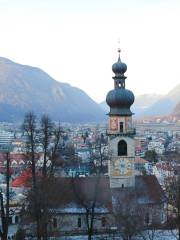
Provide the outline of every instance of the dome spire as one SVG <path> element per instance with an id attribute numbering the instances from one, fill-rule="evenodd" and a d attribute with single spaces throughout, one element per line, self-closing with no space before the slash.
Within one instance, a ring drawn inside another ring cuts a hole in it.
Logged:
<path id="1" fill-rule="evenodd" d="M 118 62 L 121 61 L 120 56 L 121 48 L 119 47 L 117 51 L 118 53 Z"/>
<path id="2" fill-rule="evenodd" d="M 118 61 L 112 65 L 112 70 L 115 74 L 115 76 L 124 76 L 124 72 L 125 73 L 127 69 L 127 65 L 121 61 L 120 55 L 121 51 L 120 47 L 119 49 L 118 47 Z"/>

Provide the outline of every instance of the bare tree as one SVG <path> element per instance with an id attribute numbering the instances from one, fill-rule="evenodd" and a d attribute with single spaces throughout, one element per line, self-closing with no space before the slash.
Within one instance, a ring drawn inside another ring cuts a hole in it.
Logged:
<path id="1" fill-rule="evenodd" d="M 143 222 L 144 220 L 143 215 L 143 211 L 142 207 L 139 206 L 137 202 L 136 193 L 130 190 L 128 190 L 122 189 L 117 195 L 115 199 L 113 204 L 114 206 L 114 214 L 115 220 L 117 227 L 117 233 L 125 240 L 129 240 L 133 239 L 131 238 L 140 234 L 143 228 Z"/>
<path id="2" fill-rule="evenodd" d="M 42 172 L 41 177 L 39 180 L 39 190 L 38 192 L 40 196 L 41 201 L 40 199 L 41 219 L 40 218 L 41 225 L 41 231 L 43 239 L 45 239 L 46 240 L 48 236 L 47 229 L 49 220 L 48 217 L 48 195 L 47 188 L 48 180 L 49 180 L 47 175 L 48 171 L 48 164 L 50 149 L 50 143 L 52 135 L 52 131 L 53 125 L 50 119 L 47 115 L 43 115 L 41 118 L 40 122 L 39 137 L 39 141 L 42 146 L 43 150 L 43 155 Z"/>
<path id="3" fill-rule="evenodd" d="M 9 224 L 9 211 L 10 205 L 9 207 L 10 195 L 9 187 L 10 179 L 10 153 L 8 150 L 5 154 L 6 165 L 6 169 L 5 173 L 6 177 L 6 187 L 5 200 L 4 198 L 2 190 L 0 192 L 0 197 L 1 215 L 1 224 L 2 226 L 0 232 L 0 236 L 2 240 L 7 240 Z"/>
<path id="4" fill-rule="evenodd" d="M 174 237 L 179 240 L 180 240 L 180 176 L 178 175 L 174 175 L 170 180 L 169 178 L 165 185 L 166 187 L 166 191 L 168 204 L 167 209 L 168 207 L 168 215 L 167 222 L 168 226 L 166 226 L 170 229 L 173 236 Z M 177 235 L 176 233 L 177 230 Z"/>
<path id="5" fill-rule="evenodd" d="M 49 158 L 51 162 L 49 175 L 52 176 L 54 169 L 55 165 L 57 164 L 57 160 L 59 160 L 60 154 L 60 150 L 59 150 L 61 146 L 60 141 L 62 137 L 62 135 L 64 132 L 60 124 L 60 122 L 58 125 L 54 126 L 52 136 L 53 134 L 53 144 L 50 150 L 51 150 L 50 153 Z"/>
<path id="6" fill-rule="evenodd" d="M 42 145 L 43 149 L 43 160 L 42 173 L 42 177 L 45 178 L 46 178 L 47 174 L 47 169 L 48 161 L 50 154 L 50 146 L 51 140 L 53 133 L 53 124 L 51 120 L 48 115 L 44 115 L 41 117 L 40 124 L 40 144 Z"/>
<path id="7" fill-rule="evenodd" d="M 24 121 L 22 126 L 22 130 L 23 130 L 26 137 L 26 148 L 27 154 L 30 159 L 30 162 L 32 174 L 32 191 L 33 205 L 31 210 L 33 211 L 33 215 L 35 219 L 36 223 L 36 231 L 37 239 L 40 240 L 41 238 L 40 218 L 41 213 L 40 210 L 37 197 L 37 191 L 38 193 L 37 184 L 36 165 L 36 158 L 37 138 L 37 123 L 35 114 L 31 112 L 30 112 L 25 115 Z"/>
<path id="8" fill-rule="evenodd" d="M 100 185 L 102 174 L 103 176 L 103 165 L 104 161 L 107 160 L 107 156 L 105 154 L 104 147 L 104 143 L 103 143 L 101 138 L 98 138 L 94 144 L 89 144 L 90 159 L 92 171 L 93 175 L 95 175 L 94 178 L 93 186 L 91 186 L 91 192 L 88 193 L 90 194 L 83 194 L 79 188 L 77 189 L 75 182 L 72 177 L 72 183 L 74 191 L 79 203 L 85 210 L 86 227 L 87 227 L 88 240 L 91 240 L 94 233 L 94 223 L 97 213 L 96 214 L 96 209 L 101 206 L 98 197 L 99 193 L 102 190 Z"/>
<path id="9" fill-rule="evenodd" d="M 89 149 L 90 161 L 92 169 L 92 174 L 93 172 L 96 176 L 98 175 L 102 175 L 105 173 L 106 173 L 109 157 L 110 159 L 110 154 L 111 153 L 107 152 L 107 146 L 106 141 L 103 134 L 99 135 L 101 136 L 96 137 L 96 139 L 94 143 L 89 143 Z"/>
<path id="10" fill-rule="evenodd" d="M 99 184 L 100 178 L 98 177 L 94 183 L 93 190 L 91 187 L 91 193 L 85 194 L 84 193 L 83 189 L 80 189 L 79 186 L 76 181 L 72 178 L 72 184 L 75 195 L 80 206 L 84 208 L 85 212 L 85 221 L 87 229 L 88 239 L 89 240 L 91 240 L 94 233 L 94 222 L 96 214 L 95 210 L 98 206 L 97 197 L 97 195 L 100 189 L 99 188 Z"/>
<path id="11" fill-rule="evenodd" d="M 40 121 L 40 133 L 39 131 L 40 136 L 39 139 L 43 149 L 43 156 L 42 171 L 41 177 L 39 183 L 39 192 L 41 200 L 41 207 L 40 205 L 41 211 L 41 230 L 43 238 L 45 240 L 48 238 L 48 224 L 51 218 L 51 215 L 49 211 L 49 200 L 52 196 L 49 196 L 48 187 L 50 188 L 51 186 L 50 182 L 51 183 L 53 176 L 53 171 L 55 163 L 55 162 L 57 158 L 58 149 L 62 131 L 60 125 L 56 127 L 52 122 L 48 115 L 43 115 Z"/>
<path id="12" fill-rule="evenodd" d="M 26 150 L 29 158 L 30 158 L 32 173 L 32 178 L 33 188 L 36 189 L 36 185 L 37 181 L 36 176 L 36 156 L 35 158 L 36 153 L 37 143 L 37 123 L 35 114 L 31 112 L 30 112 L 26 114 L 24 120 L 22 127 L 22 129 L 26 137 Z"/>
<path id="13" fill-rule="evenodd" d="M 36 223 L 36 232 L 38 239 L 42 238 L 46 240 L 48 237 L 48 224 L 50 220 L 51 215 L 48 210 L 49 204 L 49 197 L 50 199 L 48 188 L 53 177 L 53 172 L 55 164 L 57 157 L 57 153 L 61 136 L 61 130 L 60 125 L 56 127 L 51 120 L 47 115 L 43 115 L 39 123 L 36 120 L 36 116 L 32 113 L 28 113 L 25 117 L 23 125 L 23 129 L 26 134 L 27 138 L 27 154 L 30 158 L 31 162 L 32 178 L 32 188 L 28 195 L 29 207 L 29 212 L 31 216 L 35 219 Z M 37 147 L 41 147 L 43 155 L 42 162 L 37 159 Z"/>

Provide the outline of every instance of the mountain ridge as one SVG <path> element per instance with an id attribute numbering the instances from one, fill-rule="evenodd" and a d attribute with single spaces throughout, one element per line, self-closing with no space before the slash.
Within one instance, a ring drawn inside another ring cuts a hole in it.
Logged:
<path id="1" fill-rule="evenodd" d="M 176 117 L 180 119 L 180 100 L 174 109 L 171 115 L 174 117 Z"/>
<path id="2" fill-rule="evenodd" d="M 103 120 L 105 118 L 103 112 L 97 103 L 93 100 L 82 90 L 67 83 L 61 83 L 54 79 L 44 71 L 39 68 L 16 63 L 6 58 L 1 57 L 0 60 L 0 120 L 16 121 L 23 118 L 23 115 L 28 111 L 33 111 L 37 114 L 41 114 L 45 113 L 50 115 L 53 119 L 68 122 L 94 122 Z"/>

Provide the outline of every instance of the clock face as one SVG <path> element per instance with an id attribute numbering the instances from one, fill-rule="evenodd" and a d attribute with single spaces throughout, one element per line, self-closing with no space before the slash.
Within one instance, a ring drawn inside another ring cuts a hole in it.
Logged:
<path id="1" fill-rule="evenodd" d="M 132 174 L 132 165 L 130 161 L 131 160 L 125 159 L 127 160 L 123 159 L 119 159 L 118 161 L 118 159 L 114 161 L 113 168 L 113 173 L 112 175 L 116 176 L 120 176 L 124 175 L 129 176 Z"/>
<path id="2" fill-rule="evenodd" d="M 110 121 L 110 130 L 114 131 L 118 130 L 118 119 L 114 117 L 115 118 L 111 118 Z"/>

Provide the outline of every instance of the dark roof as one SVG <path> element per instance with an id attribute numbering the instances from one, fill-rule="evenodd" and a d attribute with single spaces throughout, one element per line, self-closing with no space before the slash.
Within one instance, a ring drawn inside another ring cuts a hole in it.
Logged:
<path id="1" fill-rule="evenodd" d="M 116 199 L 121 202 L 134 201 L 140 205 L 148 204 L 152 205 L 157 204 L 157 205 L 163 203 L 165 200 L 165 195 L 157 179 L 154 175 L 143 175 L 145 176 L 140 175 L 135 177 L 135 188 L 131 187 L 132 188 L 120 188 L 112 189 L 112 196 L 116 201 Z"/>
<path id="2" fill-rule="evenodd" d="M 150 203 L 159 204 L 165 201 L 165 196 L 164 192 L 159 183 L 155 175 L 139 175 L 141 176 L 136 176 L 135 181 L 135 187 L 138 194 L 143 197 L 143 196 L 147 198 L 149 202 Z"/>
<path id="3" fill-rule="evenodd" d="M 106 97 L 106 101 L 110 108 L 110 110 L 109 115 L 122 116 L 131 116 L 132 114 L 131 109 L 130 111 L 130 106 L 133 104 L 134 100 L 134 94 L 130 90 L 123 88 L 116 88 L 110 91 L 109 91 Z"/>
<path id="4" fill-rule="evenodd" d="M 165 199 L 164 193 L 155 176 L 151 175 L 146 175 L 144 176 L 136 176 L 135 181 L 135 188 L 118 188 L 110 189 L 109 177 L 102 176 L 101 178 L 94 177 L 72 178 L 60 178 L 56 181 L 55 185 L 51 184 L 51 196 L 53 196 L 52 201 L 52 208 L 59 208 L 71 206 L 75 206 L 80 208 L 89 206 L 91 207 L 92 203 L 96 195 L 96 207 L 104 207 L 111 211 L 113 202 L 114 199 L 119 198 L 124 202 L 129 198 L 134 201 L 138 202 L 138 204 L 161 204 Z"/>
<path id="5" fill-rule="evenodd" d="M 52 184 L 51 187 L 52 195 L 54 196 L 52 200 L 52 207 L 63 207 L 71 206 L 72 204 L 77 206 L 78 207 L 82 207 L 82 205 L 86 206 L 90 206 L 96 197 L 96 206 L 108 208 L 110 211 L 111 207 L 111 196 L 109 182 L 109 178 L 107 177 L 103 177 L 99 178 L 95 177 L 83 177 L 81 178 L 59 178 L 56 182 L 54 186 Z"/>

